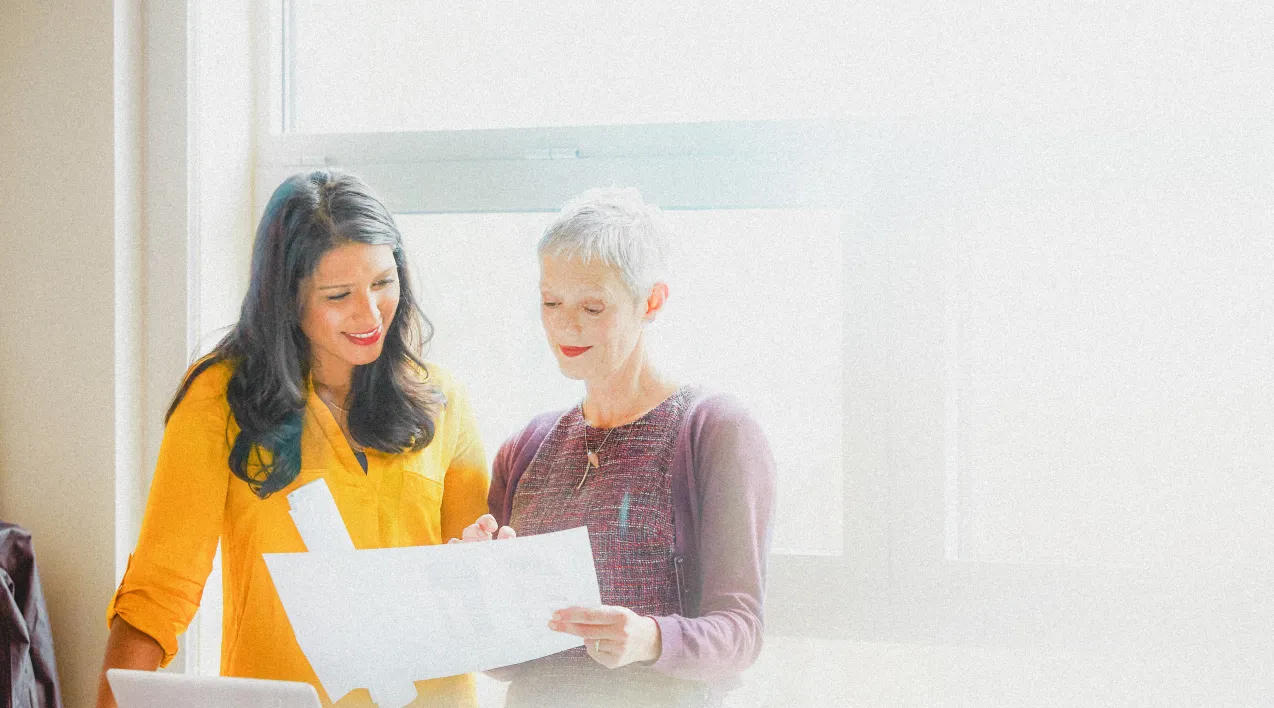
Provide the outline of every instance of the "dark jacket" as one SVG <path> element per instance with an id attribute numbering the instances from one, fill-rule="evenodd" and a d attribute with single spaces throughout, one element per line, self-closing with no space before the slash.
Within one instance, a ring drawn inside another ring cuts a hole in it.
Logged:
<path id="1" fill-rule="evenodd" d="M 51 630 L 36 566 L 30 533 L 19 526 L 0 522 L 0 653 L 0 708 L 61 708 L 62 704 L 56 671 Z"/>

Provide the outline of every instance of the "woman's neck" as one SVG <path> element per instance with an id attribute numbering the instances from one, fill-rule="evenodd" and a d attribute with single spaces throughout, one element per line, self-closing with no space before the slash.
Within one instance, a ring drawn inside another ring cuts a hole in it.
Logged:
<path id="1" fill-rule="evenodd" d="M 586 422 L 594 427 L 609 428 L 626 424 L 639 418 L 657 406 L 679 387 L 647 361 L 642 361 L 640 365 L 627 372 L 622 370 L 604 381 L 586 381 L 586 395 L 582 405 L 582 411 Z"/>
<path id="2" fill-rule="evenodd" d="M 349 395 L 352 379 L 352 367 L 324 366 L 316 360 L 311 366 L 311 378 L 315 388 L 324 390 L 338 406 L 343 406 Z"/>

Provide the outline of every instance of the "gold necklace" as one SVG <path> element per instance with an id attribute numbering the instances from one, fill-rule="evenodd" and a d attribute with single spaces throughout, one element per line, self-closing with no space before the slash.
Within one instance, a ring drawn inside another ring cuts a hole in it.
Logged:
<path id="1" fill-rule="evenodd" d="M 606 443 L 611 433 L 616 429 L 613 427 L 608 429 L 601 443 L 594 449 L 590 449 L 588 441 L 588 433 L 589 425 L 586 419 L 585 420 L 581 402 L 580 407 L 581 420 L 585 423 L 584 438 L 586 457 L 586 467 L 583 475 L 575 490 L 578 491 L 587 479 L 589 472 L 592 468 L 598 468 L 600 473 L 600 462 L 599 453 Z"/>
<path id="2" fill-rule="evenodd" d="M 337 404 L 334 401 L 327 399 L 320 395 L 320 399 L 326 404 L 338 410 L 347 415 L 348 415 L 348 410 Z"/>
<path id="3" fill-rule="evenodd" d="M 331 407 L 335 408 L 343 413 L 348 414 L 348 410 L 338 404 L 327 396 L 324 395 L 323 391 L 328 391 L 330 396 L 331 389 L 325 385 L 317 382 L 314 386 L 315 392 L 322 402 Z"/>
<path id="4" fill-rule="evenodd" d="M 318 387 L 321 386 L 325 389 L 328 387 L 320 385 L 315 387 L 315 393 L 324 404 L 340 411 L 343 415 L 344 420 L 337 419 L 338 426 L 352 449 L 356 452 L 364 452 L 364 448 L 360 445 L 356 444 L 348 430 L 348 410 L 325 397 Z"/>

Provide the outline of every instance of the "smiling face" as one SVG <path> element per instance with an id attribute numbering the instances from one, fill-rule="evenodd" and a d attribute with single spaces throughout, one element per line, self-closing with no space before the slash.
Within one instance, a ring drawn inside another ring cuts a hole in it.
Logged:
<path id="1" fill-rule="evenodd" d="M 301 305 L 300 326 L 310 344 L 312 366 L 326 384 L 333 386 L 347 386 L 353 367 L 374 362 L 382 352 L 385 334 L 389 329 L 398 306 L 400 293 L 396 263 L 391 246 L 347 243 L 333 249 L 322 256 L 313 274 L 302 283 L 300 298 Z"/>
<path id="2" fill-rule="evenodd" d="M 641 347 L 644 321 L 652 317 L 663 300 L 640 301 L 632 295 L 614 268 L 597 260 L 587 264 L 576 259 L 545 256 L 541 258 L 541 319 L 549 345 L 564 375 L 574 380 L 603 381 L 618 372 L 640 366 L 645 350 Z"/>

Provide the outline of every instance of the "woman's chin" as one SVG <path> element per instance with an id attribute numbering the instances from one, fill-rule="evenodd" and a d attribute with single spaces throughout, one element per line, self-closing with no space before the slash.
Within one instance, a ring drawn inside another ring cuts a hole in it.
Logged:
<path id="1" fill-rule="evenodd" d="M 374 351 L 369 351 L 362 348 L 358 351 L 354 351 L 350 352 L 344 357 L 350 366 L 362 366 L 370 364 L 374 362 L 379 358 L 383 351 L 383 347 L 378 345 L 374 347 Z"/>
<path id="2" fill-rule="evenodd" d="M 586 372 L 575 362 L 571 360 L 565 360 L 561 357 L 558 357 L 557 363 L 562 374 L 567 378 L 573 380 L 585 380 L 587 377 Z"/>

